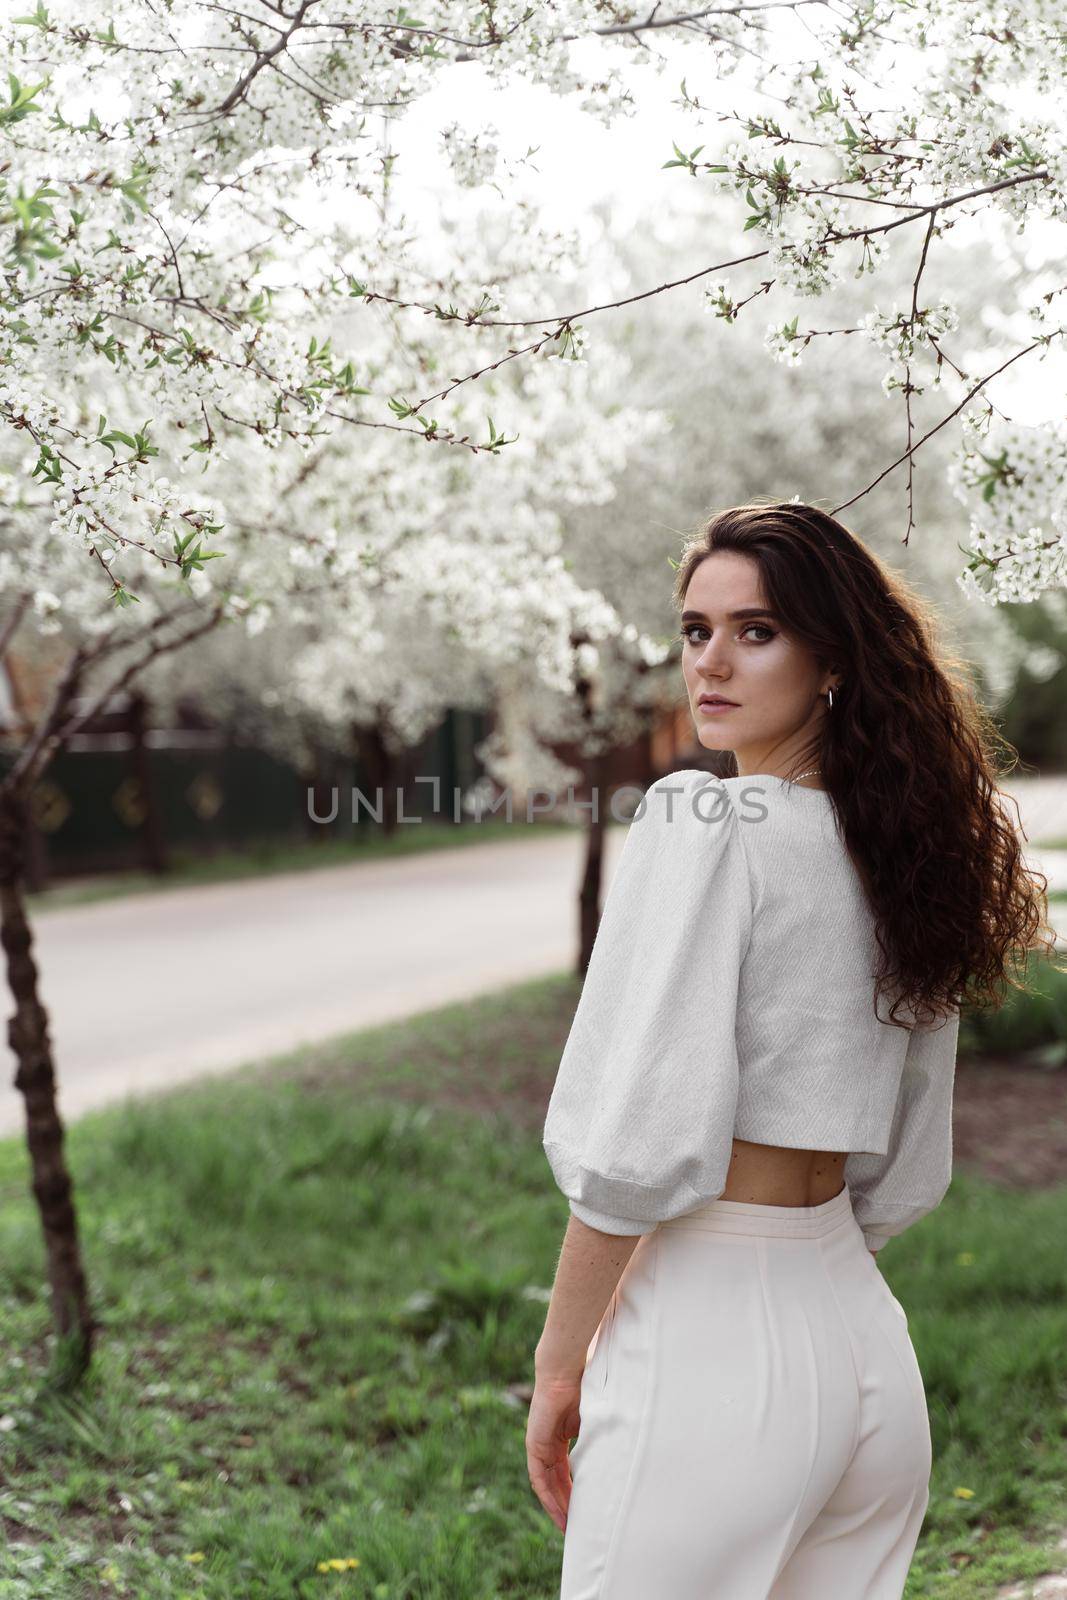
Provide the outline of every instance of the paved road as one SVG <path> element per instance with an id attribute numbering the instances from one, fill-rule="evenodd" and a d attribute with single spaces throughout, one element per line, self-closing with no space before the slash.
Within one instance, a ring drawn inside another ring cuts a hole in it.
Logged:
<path id="1" fill-rule="evenodd" d="M 1006 785 L 1006 791 L 1017 801 L 1024 835 L 1023 854 L 1028 865 L 1034 866 L 1047 877 L 1049 892 L 1067 890 L 1067 848 L 1049 848 L 1043 841 L 1067 841 L 1067 777 L 1021 778 Z M 1061 935 L 1067 933 L 1067 914 L 1052 907 L 1052 921 Z M 1014 809 L 1009 807 L 1009 812 L 1014 822 Z"/>
<path id="2" fill-rule="evenodd" d="M 569 967 L 574 957 L 581 836 L 553 834 L 226 884 L 166 890 L 42 913 L 34 921 L 36 945 L 58 1066 L 61 1111 L 67 1120 L 94 1106 L 219 1071 L 245 1061 Z M 1034 849 L 1039 836 L 1067 838 L 1067 780 L 1056 790 L 1017 791 L 1029 840 L 1025 853 L 1049 875 L 1050 887 L 1067 887 L 1067 852 Z M 10 1083 L 11 1055 L 0 1094 L 0 1135 L 22 1129 L 22 1101 Z M 610 878 L 625 833 L 609 829 L 605 880 Z"/>
<path id="3" fill-rule="evenodd" d="M 471 845 L 391 860 L 273 875 L 257 880 L 148 893 L 39 914 L 34 930 L 60 1081 L 60 1109 L 66 1120 L 91 1107 L 230 1067 L 238 1063 L 566 968 L 574 960 L 576 899 L 582 842 L 578 833 Z M 22 1127 L 21 1101 L 8 1076 L 0 1093 L 0 1135 Z M 608 865 L 613 865 L 621 837 L 609 832 Z"/>
<path id="4" fill-rule="evenodd" d="M 1036 845 L 1043 840 L 1067 840 L 1067 776 L 1054 776 L 1045 778 L 1018 778 L 1005 784 L 1006 791 L 1018 800 L 1023 827 L 1030 843 Z"/>

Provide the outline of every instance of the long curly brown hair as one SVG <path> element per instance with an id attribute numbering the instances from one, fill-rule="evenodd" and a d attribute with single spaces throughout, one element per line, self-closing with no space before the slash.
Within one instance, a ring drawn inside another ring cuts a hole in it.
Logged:
<path id="1" fill-rule="evenodd" d="M 1048 922 L 1047 879 L 1022 863 L 1019 810 L 1013 823 L 998 783 L 1018 758 L 974 693 L 966 663 L 940 648 L 935 613 L 926 601 L 831 515 L 804 503 L 770 500 L 720 510 L 681 554 L 672 598 L 680 611 L 696 566 L 713 552 L 736 551 L 758 562 L 765 602 L 792 636 L 842 677 L 820 735 L 802 755 L 804 765 L 816 757 L 836 813 L 842 838 L 859 872 L 875 917 L 881 957 L 873 1004 L 888 991 L 895 996 L 887 1021 L 897 1025 L 901 1007 L 911 1012 L 908 1023 L 928 1024 L 962 1003 L 978 1009 L 1000 1006 L 1006 997 L 1005 983 L 1026 993 L 1026 952 L 1040 948 L 1052 959 L 1057 937 Z"/>

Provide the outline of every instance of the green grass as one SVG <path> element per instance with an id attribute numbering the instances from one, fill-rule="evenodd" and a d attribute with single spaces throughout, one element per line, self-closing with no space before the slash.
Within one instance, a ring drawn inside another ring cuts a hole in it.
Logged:
<path id="1" fill-rule="evenodd" d="M 413 825 L 399 825 L 391 837 L 375 829 L 340 838 L 321 837 L 303 841 L 284 839 L 258 841 L 241 850 L 223 850 L 208 856 L 200 852 L 173 850 L 170 854 L 171 869 L 162 876 L 142 870 L 64 879 L 26 898 L 32 911 L 82 904 L 124 895 L 265 876 L 274 873 L 311 870 L 356 862 L 384 860 L 437 849 L 465 847 L 484 842 L 531 838 L 534 832 L 575 830 L 579 824 L 544 818 L 528 824 L 519 816 L 511 823 L 499 818 L 455 824 L 429 821 Z"/>
<path id="2" fill-rule="evenodd" d="M 41 1392 L 49 1341 L 39 1237 L 19 1141 L 0 1143 L 0 1517 L 9 1542 L 0 1551 L 2 1600 L 183 1600 L 297 1600 L 354 1596 L 385 1600 L 555 1600 L 563 1540 L 529 1489 L 524 1458 L 527 1387 L 567 1212 L 538 1145 L 545 1103 L 578 990 L 562 976 L 374 1030 L 77 1122 L 67 1135 L 90 1279 L 101 1329 L 91 1382 L 71 1401 Z M 908 1315 L 928 1390 L 935 1458 L 928 1517 L 907 1590 L 908 1600 L 986 1600 L 995 1585 L 1053 1568 L 1067 1490 L 1067 1264 L 1067 1189 L 1014 1195 L 958 1172 L 943 1206 L 882 1253 L 881 1266 Z M 356 1557 L 353 1570 L 319 1573 L 317 1562 Z"/>
<path id="3" fill-rule="evenodd" d="M 1003 1004 L 998 1009 L 985 1011 L 965 1008 L 960 1024 L 959 1049 L 962 1054 L 1012 1056 L 1025 1064 L 1051 1068 L 1067 1064 L 1067 952 L 1060 950 L 1055 953 L 1055 964 L 1041 952 L 1031 952 L 1026 960 L 1024 979 L 1030 993 L 1005 985 Z"/>

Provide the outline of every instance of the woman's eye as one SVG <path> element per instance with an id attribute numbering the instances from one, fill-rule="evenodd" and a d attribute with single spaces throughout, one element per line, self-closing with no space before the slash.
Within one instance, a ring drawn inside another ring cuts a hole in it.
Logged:
<path id="1" fill-rule="evenodd" d="M 698 644 L 706 641 L 696 638 L 697 634 L 706 635 L 708 631 L 703 625 L 689 624 L 681 629 L 682 637 L 692 644 Z M 775 635 L 773 629 L 768 626 L 757 622 L 745 624 L 741 631 L 742 637 L 754 628 L 760 631 L 766 637 L 755 642 L 760 643 L 769 642 Z"/>

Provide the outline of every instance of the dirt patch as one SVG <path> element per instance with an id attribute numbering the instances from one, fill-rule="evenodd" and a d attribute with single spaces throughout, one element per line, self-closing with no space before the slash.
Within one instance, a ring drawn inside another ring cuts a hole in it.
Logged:
<path id="1" fill-rule="evenodd" d="M 527 988 L 456 1006 L 382 1030 L 375 1047 L 321 1048 L 278 1072 L 281 1077 L 298 1077 L 306 1092 L 366 1094 L 415 1103 L 428 1103 L 487 1118 L 501 1117 L 520 1129 L 539 1135 L 581 987 L 572 979 Z M 1067 1068 L 1051 1069 L 1017 1063 L 1009 1056 L 961 1056 L 957 1064 L 954 1104 L 954 1165 L 1011 1188 L 1041 1188 L 1067 1182 Z"/>
<path id="2" fill-rule="evenodd" d="M 957 1065 L 953 1121 L 954 1165 L 1014 1189 L 1044 1188 L 1067 1182 L 1067 1071 L 1012 1065 L 1010 1058 L 961 1059 Z"/>
<path id="3" fill-rule="evenodd" d="M 957 1064 L 953 1125 L 954 1165 L 1011 1189 L 1044 1188 L 1067 1182 L 1067 1071 L 1011 1065 L 1011 1058 L 961 1058 Z M 389 1094 L 405 1100 L 434 1102 L 479 1115 L 502 1115 L 529 1131 L 541 1132 L 551 1087 L 540 1063 L 531 1063 L 527 1071 L 513 1071 L 503 1085 L 484 1072 L 476 1078 L 436 1084 L 429 1093 L 425 1085 L 394 1085 Z"/>

